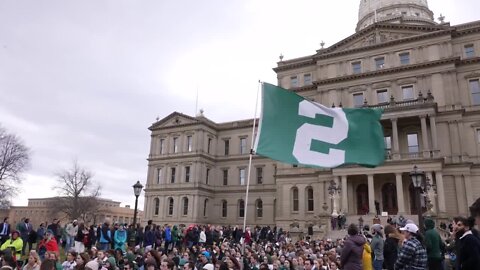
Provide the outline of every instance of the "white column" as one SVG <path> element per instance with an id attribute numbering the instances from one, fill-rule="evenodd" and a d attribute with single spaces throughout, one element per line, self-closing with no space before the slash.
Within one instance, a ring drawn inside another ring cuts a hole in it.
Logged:
<path id="1" fill-rule="evenodd" d="M 432 150 L 438 150 L 437 133 L 436 123 L 435 116 L 431 115 L 429 117 L 430 121 L 430 125 L 432 141 Z"/>
<path id="2" fill-rule="evenodd" d="M 398 135 L 397 120 L 396 118 L 392 118 L 391 120 L 392 124 L 393 146 L 393 159 L 400 159 L 399 146 Z"/>
<path id="3" fill-rule="evenodd" d="M 338 200 L 339 194 L 336 192 L 334 192 L 332 198 L 332 216 L 337 215 L 338 217 Z M 339 187 L 340 181 L 338 176 L 335 176 L 334 179 L 334 181 L 337 187 Z"/>
<path id="4" fill-rule="evenodd" d="M 473 191 L 471 177 L 470 179 L 470 175 L 465 175 L 463 176 L 464 178 L 466 194 L 467 208 L 473 204 L 474 200 L 472 192 Z"/>
<path id="5" fill-rule="evenodd" d="M 426 115 L 421 115 L 420 118 L 421 122 L 422 140 L 422 145 L 423 157 L 426 158 L 430 157 L 429 148 L 428 136 L 428 132 L 426 122 Z"/>
<path id="6" fill-rule="evenodd" d="M 396 190 L 397 194 L 398 214 L 405 214 L 405 205 L 403 189 L 402 173 L 397 173 L 395 174 L 396 178 Z"/>
<path id="7" fill-rule="evenodd" d="M 466 204 L 464 187 L 463 182 L 463 177 L 460 175 L 455 175 L 454 177 L 455 187 L 457 202 L 457 208 L 458 213 L 462 214 L 466 214 L 465 209 Z"/>
<path id="8" fill-rule="evenodd" d="M 348 205 L 347 180 L 347 176 L 345 175 L 341 177 L 341 182 L 342 192 L 341 197 L 342 195 L 342 208 L 341 212 L 344 214 L 347 214 L 348 212 Z"/>
<path id="9" fill-rule="evenodd" d="M 368 190 L 369 208 L 369 214 L 375 214 L 375 206 L 374 187 L 374 175 L 370 174 L 366 177 L 368 177 Z"/>
<path id="10" fill-rule="evenodd" d="M 444 185 L 442 172 L 438 171 L 435 172 L 437 189 L 438 205 L 438 209 L 440 214 L 444 214 L 446 213 L 445 198 Z"/>
<path id="11" fill-rule="evenodd" d="M 430 200 L 432 204 L 432 207 L 431 212 L 436 213 L 437 213 L 437 209 L 438 209 L 436 200 L 435 196 L 435 192 L 432 187 L 431 189 L 427 191 L 427 195 Z M 430 183 L 433 184 L 432 172 L 426 172 L 426 175 L 429 180 L 430 178 Z"/>

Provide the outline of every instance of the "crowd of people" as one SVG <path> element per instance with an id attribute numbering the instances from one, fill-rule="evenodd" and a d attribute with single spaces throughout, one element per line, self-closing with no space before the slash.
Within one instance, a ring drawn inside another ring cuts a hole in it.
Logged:
<path id="1" fill-rule="evenodd" d="M 35 231 L 29 224 L 29 220 L 25 219 L 11 231 L 7 217 L 0 226 L 1 270 L 22 269 L 27 270 L 221 270 L 358 270 L 449 269 L 461 270 L 480 269 L 480 236 L 474 228 L 475 220 L 480 226 L 480 198 L 471 206 L 472 218 L 456 217 L 451 222 L 451 238 L 444 241 L 436 230 L 434 219 L 425 219 L 423 231 L 410 220 L 397 219 L 389 224 L 374 223 L 371 227 L 348 224 L 345 237 L 341 239 L 312 239 L 308 237 L 294 241 L 290 238 L 289 233 L 275 227 L 247 227 L 244 233 L 239 227 L 204 225 L 192 225 L 185 227 L 165 225 L 161 226 L 149 221 L 145 227 L 114 223 L 107 219 L 100 226 L 87 226 L 75 220 L 61 227 L 57 219 L 46 227 L 42 223 Z"/>

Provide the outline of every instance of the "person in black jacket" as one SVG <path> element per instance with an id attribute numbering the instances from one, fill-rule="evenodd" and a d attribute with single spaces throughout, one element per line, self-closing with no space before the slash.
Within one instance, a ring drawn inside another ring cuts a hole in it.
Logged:
<path id="1" fill-rule="evenodd" d="M 398 255 L 398 250 L 400 238 L 400 234 L 399 234 L 394 226 L 390 225 L 386 225 L 384 229 L 385 234 L 386 238 L 384 246 L 384 264 L 386 269 L 389 270 L 394 270 L 394 265 L 397 259 Z"/>
<path id="2" fill-rule="evenodd" d="M 472 270 L 477 269 L 480 265 L 480 239 L 474 236 L 469 226 L 467 219 L 462 217 L 458 219 L 457 226 L 457 236 L 459 236 L 458 244 L 458 251 L 457 258 L 459 269 L 457 270 Z"/>

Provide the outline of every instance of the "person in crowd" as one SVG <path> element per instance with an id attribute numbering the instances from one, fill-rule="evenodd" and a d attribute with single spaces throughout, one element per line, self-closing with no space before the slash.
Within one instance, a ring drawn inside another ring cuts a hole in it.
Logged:
<path id="1" fill-rule="evenodd" d="M 365 238 L 363 236 L 359 235 L 359 231 L 357 225 L 352 223 L 349 226 L 347 231 L 348 237 L 345 242 L 340 259 L 343 270 L 362 270 L 362 261 L 363 247 L 366 242 Z"/>
<path id="2" fill-rule="evenodd" d="M 439 234 L 435 228 L 435 223 L 432 219 L 428 218 L 424 220 L 426 230 L 425 233 L 425 244 L 427 252 L 428 264 L 428 270 L 443 270 L 442 263 L 442 258 L 443 242 Z"/>
<path id="3" fill-rule="evenodd" d="M 110 245 L 112 242 L 112 237 L 110 227 L 110 219 L 108 218 L 106 218 L 104 223 L 101 227 L 100 232 L 100 236 L 99 240 L 100 246 L 100 250 L 101 250 L 105 251 L 109 249 Z"/>
<path id="4" fill-rule="evenodd" d="M 76 262 L 77 254 L 75 251 L 71 251 L 67 253 L 66 259 L 62 264 L 62 269 L 65 270 L 74 270 L 76 266 Z"/>
<path id="5" fill-rule="evenodd" d="M 385 226 L 384 230 L 386 239 L 385 241 L 384 248 L 384 264 L 386 269 L 389 270 L 394 270 L 394 265 L 398 257 L 398 254 L 399 244 L 403 242 L 403 240 L 401 236 L 397 230 L 394 226 L 389 224 Z"/>
<path id="6" fill-rule="evenodd" d="M 28 257 L 27 263 L 23 266 L 22 270 L 40 270 L 41 261 L 40 258 L 36 252 L 34 254 L 30 253 Z"/>
<path id="7" fill-rule="evenodd" d="M 476 225 L 480 227 L 480 198 L 478 198 L 470 207 L 470 213 L 473 218 L 475 218 L 475 221 Z"/>
<path id="8" fill-rule="evenodd" d="M 457 264 L 460 270 L 469 270 L 478 269 L 480 265 L 480 240 L 472 234 L 471 229 L 466 218 L 460 217 L 457 222 L 456 227 L 456 234 L 458 237 L 458 243 L 455 245 L 458 245 L 457 254 Z"/>
<path id="9" fill-rule="evenodd" d="M 80 221 L 81 222 L 76 222 L 76 220 L 74 220 L 77 225 L 76 234 L 73 239 L 74 241 L 74 249 L 76 253 L 83 253 L 85 250 L 85 244 L 88 240 L 88 230 L 85 225 L 84 222 Z"/>
<path id="10" fill-rule="evenodd" d="M 48 229 L 46 233 L 45 234 L 44 239 L 42 239 L 38 245 L 37 249 L 38 249 L 40 257 L 42 258 L 47 252 L 52 252 L 59 256 L 59 249 L 57 241 L 52 230 Z"/>
<path id="11" fill-rule="evenodd" d="M 40 266 L 40 270 L 56 270 L 56 262 L 53 260 L 48 259 L 44 261 L 43 261 Z"/>
<path id="12" fill-rule="evenodd" d="M 419 231 L 418 226 L 412 223 L 407 223 L 404 227 L 400 228 L 405 238 L 405 242 L 403 244 L 395 264 L 395 270 L 421 269 L 427 269 L 427 262 L 428 264 L 427 254 L 426 250 L 421 241 L 422 241 Z"/>
<path id="13" fill-rule="evenodd" d="M 86 254 L 85 252 L 83 253 L 77 254 L 75 261 L 76 265 L 75 266 L 75 270 L 85 270 L 85 265 L 90 261 L 90 257 L 87 252 Z M 96 269 L 92 269 L 94 270 L 98 270 L 98 266 Z"/>
<path id="14" fill-rule="evenodd" d="M 373 269 L 378 270 L 382 270 L 383 268 L 384 256 L 384 243 L 383 236 L 382 232 L 383 228 L 379 223 L 374 223 L 371 228 L 373 235 L 372 241 L 371 241 L 370 245 L 372 249 L 373 253 Z"/>
<path id="15" fill-rule="evenodd" d="M 25 218 L 22 224 L 21 222 L 19 228 L 20 235 L 24 244 L 21 251 L 22 255 L 25 255 L 25 251 L 29 238 L 30 233 L 32 230 L 33 229 L 31 223 L 30 225 L 30 220 L 29 218 Z"/>
<path id="16" fill-rule="evenodd" d="M 115 250 L 119 249 L 123 251 L 121 252 L 125 252 L 125 248 L 127 239 L 127 232 L 125 229 L 123 224 L 120 224 L 118 229 L 115 232 L 114 237 L 114 241 L 115 245 L 114 248 Z"/>
<path id="17" fill-rule="evenodd" d="M 59 220 L 55 218 L 51 221 L 53 222 L 47 226 L 47 230 L 51 230 L 51 233 L 52 231 L 54 237 L 56 238 L 58 244 L 58 241 L 60 241 L 60 238 L 58 238 L 59 232 L 60 231 L 59 224 Z"/>
<path id="18" fill-rule="evenodd" d="M 38 243 L 39 242 L 43 239 L 46 232 L 45 224 L 43 223 L 41 223 L 37 229 L 36 233 L 37 237 L 37 238 L 36 242 Z"/>
<path id="19" fill-rule="evenodd" d="M 66 235 L 66 241 L 65 250 L 67 254 L 74 245 L 75 237 L 77 236 L 78 230 L 78 224 L 77 220 L 73 220 L 72 222 L 67 224 L 65 229 Z"/>
<path id="20" fill-rule="evenodd" d="M 372 270 L 373 268 L 372 258 L 373 258 L 372 254 L 372 250 L 369 242 L 367 240 L 364 245 L 364 248 L 362 256 L 362 270 Z M 328 261 L 327 264 L 328 266 Z"/>
<path id="21" fill-rule="evenodd" d="M 13 231 L 10 238 L 1 245 L 0 250 L 6 252 L 8 248 L 9 252 L 10 250 L 14 251 L 14 254 L 12 254 L 12 257 L 16 257 L 14 258 L 19 261 L 21 258 L 22 254 L 22 249 L 24 244 L 19 232 L 17 231 Z"/>
<path id="22" fill-rule="evenodd" d="M 46 254 L 46 259 L 49 260 L 54 261 L 55 265 L 55 270 L 63 270 L 62 264 L 61 264 L 59 260 L 59 256 L 58 252 L 48 251 Z"/>
<path id="23" fill-rule="evenodd" d="M 0 246 L 4 244 L 3 243 L 9 239 L 10 233 L 10 225 L 8 221 L 10 219 L 7 217 L 5 217 L 3 221 L 4 222 L 0 224 Z"/>

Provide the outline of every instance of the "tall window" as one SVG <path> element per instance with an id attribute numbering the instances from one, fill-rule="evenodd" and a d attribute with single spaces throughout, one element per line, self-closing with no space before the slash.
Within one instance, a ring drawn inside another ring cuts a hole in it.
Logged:
<path id="1" fill-rule="evenodd" d="M 162 168 L 157 168 L 157 184 L 160 184 L 161 183 L 162 173 Z"/>
<path id="2" fill-rule="evenodd" d="M 165 139 L 161 138 L 159 143 L 160 145 L 160 154 L 164 154 L 165 152 Z"/>
<path id="3" fill-rule="evenodd" d="M 155 198 L 154 201 L 154 215 L 159 215 L 159 210 L 160 202 L 159 198 Z"/>
<path id="4" fill-rule="evenodd" d="M 245 204 L 243 199 L 240 199 L 238 203 L 238 216 L 243 218 L 245 215 Z"/>
<path id="5" fill-rule="evenodd" d="M 256 217 L 258 218 L 262 218 L 263 216 L 263 201 L 260 199 L 258 199 L 256 203 Z"/>
<path id="6" fill-rule="evenodd" d="M 175 183 L 176 175 L 176 168 L 171 168 L 171 183 Z"/>
<path id="7" fill-rule="evenodd" d="M 168 215 L 171 216 L 173 215 L 174 207 L 174 200 L 173 198 L 169 198 L 168 201 Z"/>
<path id="8" fill-rule="evenodd" d="M 247 138 L 240 138 L 240 154 L 246 154 L 247 152 Z"/>
<path id="9" fill-rule="evenodd" d="M 263 184 L 263 169 L 262 167 L 258 167 L 256 168 L 257 178 L 257 184 Z"/>
<path id="10" fill-rule="evenodd" d="M 185 169 L 185 181 L 186 183 L 190 182 L 190 166 L 186 166 Z"/>
<path id="11" fill-rule="evenodd" d="M 311 85 L 312 83 L 312 78 L 311 74 L 304 74 L 304 85 Z"/>
<path id="12" fill-rule="evenodd" d="M 385 150 L 388 152 L 392 151 L 391 150 L 391 136 L 385 136 L 384 138 Z"/>
<path id="13" fill-rule="evenodd" d="M 353 95 L 353 99 L 354 107 L 359 107 L 363 106 L 364 101 L 363 94 L 364 93 L 356 93 L 354 94 Z"/>
<path id="14" fill-rule="evenodd" d="M 387 103 L 388 101 L 388 93 L 387 89 L 380 89 L 382 90 L 377 90 L 377 99 L 378 103 Z"/>
<path id="15" fill-rule="evenodd" d="M 466 45 L 464 46 L 465 56 L 467 58 L 473 57 L 475 56 L 474 45 L 472 44 L 468 44 L 470 45 Z"/>
<path id="16" fill-rule="evenodd" d="M 308 187 L 306 191 L 307 195 L 307 211 L 312 212 L 314 211 L 314 198 L 313 189 L 312 187 Z"/>
<path id="17" fill-rule="evenodd" d="M 183 214 L 184 216 L 188 215 L 188 198 L 184 197 L 183 200 Z"/>
<path id="18" fill-rule="evenodd" d="M 410 100 L 414 99 L 414 95 L 413 86 L 411 85 L 407 86 L 402 86 L 403 100 Z"/>
<path id="19" fill-rule="evenodd" d="M 377 57 L 379 58 L 375 58 L 375 65 L 377 70 L 379 69 L 383 69 L 385 66 L 385 58 L 383 57 Z"/>
<path id="20" fill-rule="evenodd" d="M 229 155 L 229 141 L 230 140 L 226 139 L 224 141 L 224 154 L 225 156 Z"/>
<path id="21" fill-rule="evenodd" d="M 204 201 L 203 212 L 203 216 L 206 217 L 207 215 L 208 200 L 209 199 L 205 199 Z"/>
<path id="22" fill-rule="evenodd" d="M 174 137 L 173 140 L 173 151 L 174 153 L 178 153 L 178 137 Z"/>
<path id="23" fill-rule="evenodd" d="M 241 168 L 240 170 L 239 168 L 239 179 L 240 185 L 245 185 L 245 172 L 246 172 L 245 168 Z"/>
<path id="24" fill-rule="evenodd" d="M 399 54 L 400 61 L 401 65 L 406 65 L 410 63 L 410 54 L 407 52 Z"/>
<path id="25" fill-rule="evenodd" d="M 298 187 L 297 189 L 296 187 L 292 189 L 292 210 L 295 211 L 299 211 L 299 200 Z"/>
<path id="26" fill-rule="evenodd" d="M 209 180 L 210 170 L 208 167 L 206 170 L 206 184 L 208 185 L 209 184 Z"/>
<path id="27" fill-rule="evenodd" d="M 211 151 L 211 147 L 212 139 L 210 138 L 208 138 L 207 147 L 207 153 L 210 153 Z"/>
<path id="28" fill-rule="evenodd" d="M 291 76 L 290 79 L 290 86 L 293 87 L 297 87 L 298 85 L 298 77 L 296 76 Z"/>
<path id="29" fill-rule="evenodd" d="M 224 186 L 228 185 L 228 169 L 224 169 L 223 172 L 223 184 Z"/>
<path id="30" fill-rule="evenodd" d="M 479 79 L 475 79 L 469 81 L 471 95 L 472 97 L 472 104 L 475 105 L 479 105 L 480 103 L 480 83 Z"/>
<path id="31" fill-rule="evenodd" d="M 187 150 L 188 152 L 192 152 L 193 148 L 193 139 L 191 135 L 187 136 Z"/>
<path id="32" fill-rule="evenodd" d="M 350 65 L 352 65 L 352 70 L 353 74 L 357 74 L 361 73 L 361 62 L 354 62 Z"/>
<path id="33" fill-rule="evenodd" d="M 222 200 L 222 216 L 223 218 L 227 217 L 227 202 L 226 200 Z"/>
<path id="34" fill-rule="evenodd" d="M 409 133 L 411 134 L 407 134 L 408 150 L 409 153 L 418 153 L 419 151 L 418 138 L 418 134 L 416 133 Z"/>

